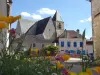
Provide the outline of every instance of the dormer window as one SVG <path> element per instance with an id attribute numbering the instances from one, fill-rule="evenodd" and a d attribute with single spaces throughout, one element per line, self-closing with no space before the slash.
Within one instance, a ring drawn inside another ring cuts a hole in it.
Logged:
<path id="1" fill-rule="evenodd" d="M 59 23 L 58 28 L 61 29 L 61 23 Z"/>

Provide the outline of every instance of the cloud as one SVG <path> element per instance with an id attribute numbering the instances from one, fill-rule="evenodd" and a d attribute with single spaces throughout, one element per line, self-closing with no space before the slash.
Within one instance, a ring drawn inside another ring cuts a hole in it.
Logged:
<path id="1" fill-rule="evenodd" d="M 90 39 L 90 37 L 89 36 L 85 36 L 86 39 Z"/>
<path id="2" fill-rule="evenodd" d="M 83 20 L 80 20 L 81 23 L 90 22 L 91 22 L 92 18 L 91 20 L 91 17 L 88 18 Z"/>
<path id="3" fill-rule="evenodd" d="M 51 15 L 55 13 L 56 11 L 57 10 L 46 8 L 42 8 L 39 10 L 36 11 L 39 12 L 41 14 L 46 14 Z"/>
<path id="4" fill-rule="evenodd" d="M 21 15 L 26 17 L 30 17 L 32 15 L 26 12 L 22 12 Z"/>
<path id="5" fill-rule="evenodd" d="M 32 18 L 33 19 L 37 20 L 44 19 L 40 16 L 42 15 L 34 14 L 35 13 L 31 14 L 27 12 L 23 12 L 20 14 L 24 17 Z"/>

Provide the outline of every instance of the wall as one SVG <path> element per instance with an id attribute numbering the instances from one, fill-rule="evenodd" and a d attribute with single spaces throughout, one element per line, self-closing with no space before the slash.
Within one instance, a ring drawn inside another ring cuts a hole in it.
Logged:
<path id="1" fill-rule="evenodd" d="M 93 53 L 93 45 L 86 45 L 86 49 L 88 50 L 88 53 Z"/>
<path id="2" fill-rule="evenodd" d="M 0 0 L 0 16 L 7 16 L 7 4 L 6 0 Z M 7 33 L 7 29 L 3 29 L 3 34 L 5 34 L 5 38 L 4 36 L 3 39 L 5 44 L 7 40 L 6 41 L 6 37 L 7 37 L 5 33 Z M 0 42 L 0 48 L 3 48 L 3 46 Z M 1 38 L 1 34 L 0 36 Z"/>
<path id="3" fill-rule="evenodd" d="M 61 41 L 64 41 L 64 47 L 61 47 L 60 51 L 61 50 L 75 50 L 80 49 L 81 51 L 82 48 L 80 46 L 80 42 L 82 42 L 82 39 L 80 38 L 60 38 L 59 41 L 59 46 L 61 46 Z M 71 43 L 71 47 L 67 47 L 67 41 L 70 41 Z M 84 48 L 83 49 L 86 50 L 86 40 L 84 40 Z M 73 47 L 73 42 L 77 42 L 77 47 Z"/>
<path id="4" fill-rule="evenodd" d="M 93 31 L 93 35 L 94 49 L 94 54 L 95 58 L 100 57 L 100 32 L 99 34 L 100 30 L 100 0 L 92 0 L 92 13 L 93 25 L 92 23 Z"/>

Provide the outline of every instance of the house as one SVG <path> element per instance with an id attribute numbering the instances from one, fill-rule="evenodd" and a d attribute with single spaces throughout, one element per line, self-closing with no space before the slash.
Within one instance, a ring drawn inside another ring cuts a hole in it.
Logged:
<path id="1" fill-rule="evenodd" d="M 88 53 L 87 52 L 86 47 L 86 40 L 85 38 L 83 42 L 82 38 L 82 34 L 81 36 L 79 29 L 75 30 L 77 31 L 71 30 L 65 30 L 61 35 L 60 37 L 59 35 L 59 45 L 61 49 L 60 50 L 65 52 L 68 53 L 73 54 L 71 55 L 75 54 L 79 54 L 79 50 L 80 51 L 84 54 Z M 82 50 L 83 50 L 83 51 L 82 52 Z"/>

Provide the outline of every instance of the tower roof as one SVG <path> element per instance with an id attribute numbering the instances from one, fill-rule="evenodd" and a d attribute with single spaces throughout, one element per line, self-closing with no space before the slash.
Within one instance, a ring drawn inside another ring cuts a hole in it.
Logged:
<path id="1" fill-rule="evenodd" d="M 62 18 L 61 17 L 59 12 L 57 10 L 53 17 L 53 21 L 62 21 L 63 22 Z"/>

